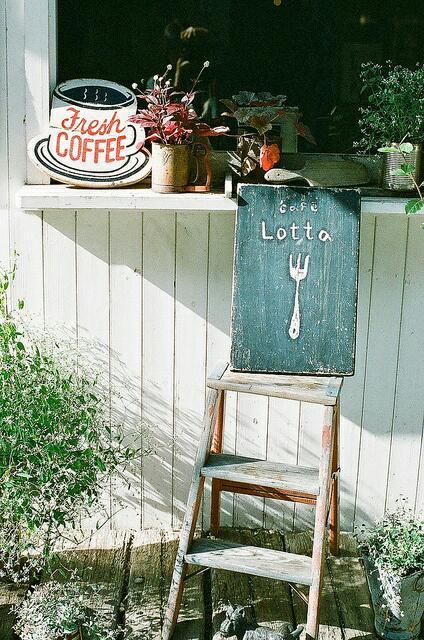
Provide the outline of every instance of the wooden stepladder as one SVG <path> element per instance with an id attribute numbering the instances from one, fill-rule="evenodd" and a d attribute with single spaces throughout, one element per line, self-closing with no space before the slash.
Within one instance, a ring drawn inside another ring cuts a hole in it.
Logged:
<path id="1" fill-rule="evenodd" d="M 201 438 L 199 442 L 168 602 L 161 640 L 169 640 L 172 636 L 178 617 L 189 564 L 250 574 L 309 586 L 308 610 L 306 631 L 307 637 L 317 640 L 319 628 L 319 606 L 327 544 L 326 531 L 329 522 L 329 544 L 331 552 L 337 556 L 339 544 L 339 399 L 343 378 L 241 373 L 229 371 L 226 364 L 220 364 L 207 380 L 208 392 Z M 325 406 L 321 440 L 322 444 L 319 469 L 223 454 L 222 443 L 225 391 L 231 391 L 291 399 L 320 404 Z M 220 509 L 220 492 L 226 491 L 316 505 L 316 510 L 312 558 L 305 556 L 233 543 L 215 538 L 203 538 L 193 541 L 194 534 L 204 487 L 205 478 L 212 478 L 211 535 L 219 535 Z"/>

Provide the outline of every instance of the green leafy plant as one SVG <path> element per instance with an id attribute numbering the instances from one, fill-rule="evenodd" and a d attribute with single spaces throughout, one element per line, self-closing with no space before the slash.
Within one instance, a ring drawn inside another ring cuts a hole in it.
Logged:
<path id="1" fill-rule="evenodd" d="M 119 629 L 113 629 L 111 620 L 104 608 L 103 599 L 100 586 L 83 584 L 74 577 L 63 584 L 56 581 L 51 581 L 36 587 L 26 598 L 16 611 L 17 619 L 15 630 L 20 640 L 57 640 L 69 637 L 74 637 L 79 640 L 114 640 L 118 637 Z"/>
<path id="2" fill-rule="evenodd" d="M 379 571 L 383 595 L 390 608 L 398 608 L 400 603 L 400 587 L 403 578 L 418 571 L 424 571 L 424 517 L 420 515 L 416 516 L 403 500 L 394 511 L 388 513 L 370 529 L 363 528 L 358 535 L 360 545 L 362 549 L 372 560 Z"/>
<path id="3" fill-rule="evenodd" d="M 381 65 L 370 62 L 362 65 L 361 77 L 362 83 L 362 92 L 368 95 L 368 104 L 360 110 L 360 118 L 359 123 L 362 139 L 355 145 L 367 151 L 371 151 L 381 147 L 405 141 L 409 143 L 418 144 L 424 140 L 424 65 L 418 65 L 412 70 L 402 66 L 394 66 L 391 62 Z"/>
<path id="4" fill-rule="evenodd" d="M 14 582 L 27 581 L 41 570 L 52 557 L 54 544 L 64 533 L 67 528 L 76 528 L 82 516 L 89 514 L 98 502 L 110 475 L 134 458 L 138 452 L 134 449 L 123 445 L 123 436 L 118 425 L 110 424 L 107 400 L 99 390 L 96 377 L 86 373 L 65 360 L 57 344 L 41 345 L 24 329 L 17 315 L 8 310 L 8 288 L 15 275 L 14 267 L 11 272 L 0 272 L 0 577 Z M 18 302 L 19 309 L 23 307 L 23 302 Z"/>
<path id="5" fill-rule="evenodd" d="M 413 144 L 406 142 L 401 142 L 400 144 L 392 143 L 392 145 L 378 148 L 378 151 L 385 153 L 398 153 L 402 156 L 403 162 L 399 169 L 394 170 L 391 174 L 405 177 L 409 177 L 413 183 L 417 191 L 419 197 L 408 201 L 405 206 L 405 213 L 408 215 L 419 214 L 424 208 L 424 194 L 422 189 L 424 182 L 418 182 L 415 176 L 416 165 L 408 162 L 407 157 L 413 150 Z M 422 226 L 424 229 L 424 224 Z"/>

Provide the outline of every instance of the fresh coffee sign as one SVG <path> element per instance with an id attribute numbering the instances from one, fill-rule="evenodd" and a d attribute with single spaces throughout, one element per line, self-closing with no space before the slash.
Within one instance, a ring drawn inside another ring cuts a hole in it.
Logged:
<path id="1" fill-rule="evenodd" d="M 58 181 L 81 186 L 99 187 L 116 186 L 138 182 L 150 172 L 150 155 L 143 147 L 144 137 L 143 129 L 127 121 L 129 117 L 135 114 L 137 109 L 137 100 L 132 91 L 116 83 L 93 79 L 78 79 L 64 82 L 56 88 L 53 94 L 49 131 L 48 135 L 41 135 L 30 141 L 28 148 L 29 156 L 36 166 Z"/>
<path id="2" fill-rule="evenodd" d="M 237 212 L 233 292 L 231 365 L 233 369 L 242 371 L 352 375 L 354 370 L 359 238 L 360 196 L 357 189 L 331 189 L 281 186 L 241 185 Z"/>

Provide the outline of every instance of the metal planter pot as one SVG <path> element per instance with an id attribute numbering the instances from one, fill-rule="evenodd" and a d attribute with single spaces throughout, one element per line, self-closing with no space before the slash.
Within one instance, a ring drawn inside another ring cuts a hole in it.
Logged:
<path id="1" fill-rule="evenodd" d="M 416 188 L 410 176 L 397 176 L 393 175 L 393 171 L 400 168 L 402 164 L 406 163 L 415 165 L 414 177 L 418 183 L 421 173 L 422 149 L 422 145 L 415 145 L 413 150 L 410 154 L 406 154 L 404 159 L 400 153 L 394 152 L 388 152 L 382 153 L 383 158 L 382 177 L 382 187 L 388 189 L 400 191 L 412 191 Z"/>
<path id="2" fill-rule="evenodd" d="M 404 578 L 401 584 L 401 597 L 399 609 L 395 611 L 388 609 L 386 602 L 382 595 L 379 571 L 369 556 L 363 556 L 363 560 L 375 615 L 375 629 L 378 635 L 386 640 L 412 640 L 419 637 L 422 617 L 424 613 L 424 571 L 419 571 Z"/>
<path id="3" fill-rule="evenodd" d="M 177 193 L 184 192 L 189 181 L 191 145 L 184 144 L 176 145 L 168 145 L 157 143 L 152 143 L 152 190 L 161 193 Z"/>

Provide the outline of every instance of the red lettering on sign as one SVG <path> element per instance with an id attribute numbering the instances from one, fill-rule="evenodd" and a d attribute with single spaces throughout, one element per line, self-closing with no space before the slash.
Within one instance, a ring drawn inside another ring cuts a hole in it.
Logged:
<path id="1" fill-rule="evenodd" d="M 60 147 L 61 139 L 63 136 L 65 140 L 68 138 L 68 134 L 64 131 L 63 131 L 58 134 L 56 141 L 56 152 L 59 157 L 66 157 L 67 153 L 67 149 L 64 149 L 64 151 L 61 151 Z"/>
<path id="2" fill-rule="evenodd" d="M 92 136 L 110 134 L 114 132 L 118 134 L 125 132 L 125 124 L 120 127 L 120 118 L 117 117 L 117 111 L 115 111 L 110 119 L 106 118 L 100 123 L 99 119 L 94 119 L 90 121 L 83 117 L 80 117 L 80 110 L 73 107 L 68 107 L 66 111 L 70 113 L 70 116 L 63 119 L 61 123 L 62 128 L 75 132 L 79 132 L 83 135 L 88 134 Z"/>

